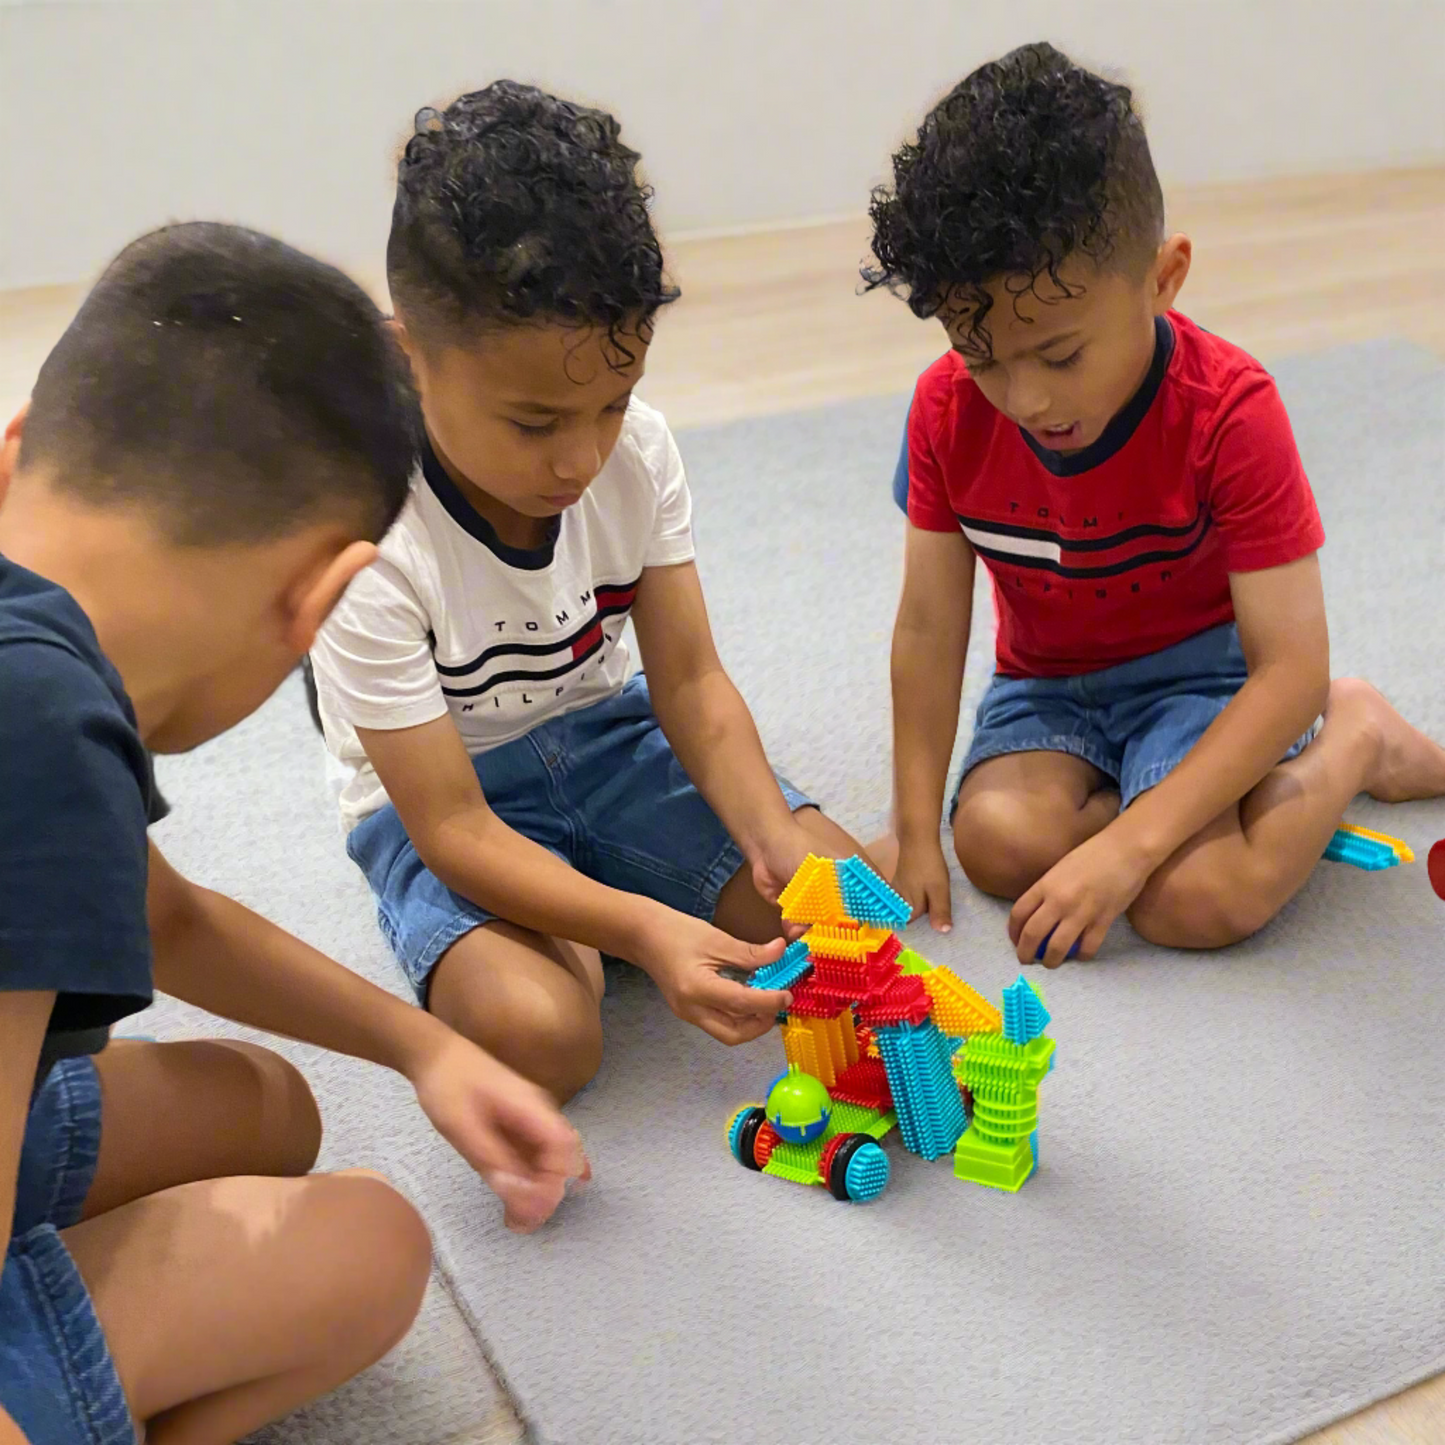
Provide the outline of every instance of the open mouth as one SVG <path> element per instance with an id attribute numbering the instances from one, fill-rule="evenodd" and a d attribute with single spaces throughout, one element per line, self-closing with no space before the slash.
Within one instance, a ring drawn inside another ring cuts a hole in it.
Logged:
<path id="1" fill-rule="evenodd" d="M 1078 446 L 1082 428 L 1078 421 L 1067 424 L 1042 428 L 1031 428 L 1030 433 L 1042 446 L 1058 449 Z"/>

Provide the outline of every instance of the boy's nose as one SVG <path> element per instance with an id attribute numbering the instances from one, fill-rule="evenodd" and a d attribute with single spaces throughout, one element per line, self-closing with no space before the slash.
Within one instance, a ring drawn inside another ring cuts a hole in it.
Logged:
<path id="1" fill-rule="evenodd" d="M 1049 415 L 1050 399 L 1043 389 L 1032 383 L 1024 382 L 1019 384 L 1011 384 L 1005 400 L 1007 412 L 1021 425 L 1027 427 L 1044 423 Z"/>
<path id="2" fill-rule="evenodd" d="M 600 469 L 602 458 L 594 438 L 589 437 L 554 453 L 551 470 L 558 479 L 572 486 L 585 487 L 594 479 Z"/>

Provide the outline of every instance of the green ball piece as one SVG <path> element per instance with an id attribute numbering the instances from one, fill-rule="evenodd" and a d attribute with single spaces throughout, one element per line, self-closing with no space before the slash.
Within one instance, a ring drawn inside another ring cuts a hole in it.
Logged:
<path id="1" fill-rule="evenodd" d="M 786 1072 L 777 1079 L 770 1090 L 766 1104 L 767 1120 L 783 1139 L 795 1143 L 805 1143 L 817 1138 L 825 1131 L 832 1113 L 832 1102 L 826 1088 L 819 1079 L 802 1071 L 797 1064 L 790 1064 Z"/>

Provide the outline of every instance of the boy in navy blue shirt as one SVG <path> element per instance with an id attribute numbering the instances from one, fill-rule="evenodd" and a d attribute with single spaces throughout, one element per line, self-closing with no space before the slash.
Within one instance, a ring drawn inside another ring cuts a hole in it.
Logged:
<path id="1" fill-rule="evenodd" d="M 394 1067 L 410 1079 L 430 1120 L 499 1192 L 519 1228 L 541 1222 L 583 1163 L 576 1137 L 542 1092 L 457 1035 L 229 900 L 180 878 L 145 836 L 159 809 L 148 753 L 189 749 L 247 716 L 288 673 L 403 504 L 415 449 L 414 401 L 399 357 L 366 296 L 338 272 L 261 235 L 221 225 L 172 226 L 133 243 L 108 269 L 43 367 L 29 409 L 9 425 L 0 462 L 0 1209 L 11 1222 L 0 1284 L 0 1445 L 120 1445 L 142 1428 L 151 1443 L 232 1441 L 341 1382 L 391 1347 L 410 1326 L 429 1272 L 427 1231 L 408 1204 L 375 1174 L 310 1175 L 321 1126 L 302 1076 L 269 1051 L 238 1043 L 104 1044 L 109 1024 L 148 1005 L 154 985 L 215 1013 Z"/>

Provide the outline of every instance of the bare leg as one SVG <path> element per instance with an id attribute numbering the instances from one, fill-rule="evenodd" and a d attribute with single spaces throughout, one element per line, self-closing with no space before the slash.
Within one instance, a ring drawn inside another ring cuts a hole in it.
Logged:
<path id="1" fill-rule="evenodd" d="M 1006 899 L 1015 900 L 1069 852 L 1102 830 L 1118 815 L 1119 796 L 1111 780 L 1088 762 L 1063 752 L 1027 751 L 993 758 L 978 765 L 965 778 L 953 824 L 954 847 L 965 874 L 981 891 Z"/>
<path id="2" fill-rule="evenodd" d="M 719 929 L 747 942 L 765 943 L 780 937 L 781 921 L 777 906 L 766 901 L 758 892 L 753 882 L 750 868 L 744 866 L 729 880 L 720 893 L 712 920 Z M 806 807 L 796 811 L 795 817 L 809 837 L 812 850 L 821 857 L 844 858 L 857 854 L 867 857 L 860 845 L 845 831 L 816 808 Z"/>
<path id="3" fill-rule="evenodd" d="M 63 1232 L 93 1301 L 134 1416 L 147 1424 L 148 1445 L 226 1445 L 342 1383 L 386 1352 L 404 1335 L 417 1311 L 429 1272 L 430 1248 L 425 1227 L 411 1206 L 378 1175 L 357 1171 L 298 1179 L 230 1178 L 186 1184 L 128 1203 Z"/>
<path id="4" fill-rule="evenodd" d="M 1362 791 L 1389 802 L 1445 795 L 1445 751 L 1405 722 L 1373 687 L 1354 678 L 1333 683 L 1320 735 L 1302 754 L 1272 770 L 1242 801 L 1178 850 L 1151 878 L 1128 915 L 1139 933 L 1152 941 L 1174 947 L 1216 948 L 1241 940 L 1259 930 L 1302 885 L 1322 855 L 1350 800 Z"/>
<path id="5" fill-rule="evenodd" d="M 896 873 L 899 855 L 899 842 L 896 831 L 891 831 L 866 844 L 866 858 L 871 861 L 873 868 L 886 880 L 891 881 Z"/>
<path id="6" fill-rule="evenodd" d="M 83 1218 L 91 1218 L 139 1198 L 183 1183 L 232 1175 L 300 1176 L 313 1167 L 321 1140 L 321 1119 L 307 1083 L 297 1070 L 275 1052 L 246 1043 L 213 1039 L 161 1044 L 117 1040 L 95 1060 L 101 1086 L 103 1129 L 96 1173 L 85 1203 Z"/>
<path id="7" fill-rule="evenodd" d="M 562 940 L 552 939 L 505 922 L 494 922 L 463 936 L 443 955 L 432 975 L 427 1008 L 443 1021 L 564 1102 L 594 1077 L 603 1055 L 600 1007 L 603 989 L 601 962 L 596 950 Z"/>

